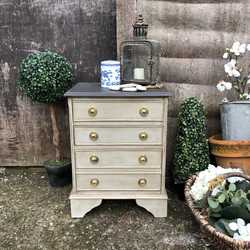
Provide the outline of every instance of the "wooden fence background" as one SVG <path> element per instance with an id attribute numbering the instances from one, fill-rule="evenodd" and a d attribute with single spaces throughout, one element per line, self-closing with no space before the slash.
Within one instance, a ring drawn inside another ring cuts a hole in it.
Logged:
<path id="1" fill-rule="evenodd" d="M 18 75 L 18 70 L 21 60 L 30 53 L 38 50 L 42 51 L 48 49 L 64 54 L 75 67 L 75 81 L 98 81 L 98 66 L 101 59 L 116 58 L 116 4 L 114 0 L 19 0 L 0 0 L 0 7 L 0 166 L 25 166 L 40 165 L 45 160 L 52 158 L 55 154 L 51 136 L 51 122 L 47 105 L 32 103 L 26 97 L 21 95 L 16 88 L 16 82 Z M 59 122 L 61 131 L 61 149 L 65 156 L 69 155 L 70 150 L 69 139 L 67 109 L 65 103 L 61 103 L 57 109 L 57 118 Z"/>
<path id="2" fill-rule="evenodd" d="M 131 38 L 132 32 L 131 22 L 135 19 L 136 13 L 142 13 L 146 21 L 149 25 L 149 38 L 155 39 L 160 41 L 162 46 L 161 61 L 161 78 L 168 90 L 174 93 L 174 97 L 170 101 L 169 119 L 168 150 L 169 167 L 171 168 L 171 160 L 173 152 L 176 133 L 176 116 L 181 102 L 186 98 L 192 96 L 198 96 L 205 106 L 207 115 L 208 135 L 219 133 L 220 129 L 219 118 L 219 104 L 223 97 L 216 89 L 216 83 L 224 78 L 224 61 L 222 57 L 225 47 L 231 46 L 234 41 L 246 42 L 250 42 L 250 1 L 240 0 L 129 0 L 126 1 L 118 0 L 117 9 L 117 40 L 118 48 L 121 41 L 125 39 Z"/>
<path id="3" fill-rule="evenodd" d="M 168 154 L 170 160 L 174 147 L 176 124 L 176 115 L 180 104 L 187 96 L 199 96 L 205 105 L 208 116 L 208 126 L 209 134 L 217 133 L 219 129 L 218 105 L 222 97 L 215 89 L 215 85 L 223 76 L 223 61 L 221 57 L 225 46 L 229 46 L 236 40 L 250 42 L 250 1 L 244 0 L 128 0 L 114 0 L 18 0 L 1 0 L 0 7 L 0 166 L 20 166 L 39 165 L 45 160 L 53 157 L 54 153 L 51 135 L 51 123 L 47 105 L 32 103 L 16 89 L 16 82 L 20 61 L 28 54 L 34 51 L 49 49 L 63 54 L 73 63 L 75 70 L 75 81 L 98 81 L 98 65 L 101 60 L 116 57 L 116 34 L 118 45 L 123 40 L 131 36 L 131 25 L 134 20 L 136 11 L 143 13 L 150 26 L 149 36 L 160 41 L 162 45 L 161 70 L 161 76 L 166 86 L 174 95 L 170 102 L 169 121 L 169 143 Z M 61 148 L 65 155 L 69 155 L 69 142 L 67 109 L 65 103 L 58 105 L 57 118 L 60 123 L 62 144 Z M 116 16 L 117 18 L 117 35 L 116 32 Z"/>

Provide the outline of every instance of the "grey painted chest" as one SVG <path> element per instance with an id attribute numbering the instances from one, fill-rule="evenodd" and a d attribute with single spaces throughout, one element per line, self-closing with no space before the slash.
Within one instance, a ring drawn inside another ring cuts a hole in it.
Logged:
<path id="1" fill-rule="evenodd" d="M 168 99 L 170 95 L 164 88 L 151 90 L 144 92 L 123 92 L 111 91 L 101 88 L 99 83 L 79 83 L 65 94 L 68 99 L 70 121 L 73 186 L 70 196 L 71 208 L 71 214 L 73 218 L 82 217 L 93 208 L 101 204 L 103 199 L 135 199 L 138 205 L 144 207 L 156 217 L 167 217 L 167 194 L 165 188 L 165 177 Z"/>

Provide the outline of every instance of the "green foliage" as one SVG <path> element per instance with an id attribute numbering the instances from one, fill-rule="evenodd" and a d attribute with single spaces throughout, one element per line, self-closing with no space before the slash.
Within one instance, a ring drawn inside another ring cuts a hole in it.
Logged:
<path id="1" fill-rule="evenodd" d="M 174 158 L 174 176 L 176 184 L 184 183 L 190 175 L 203 170 L 207 168 L 209 164 L 209 150 L 208 141 L 206 137 L 205 116 L 204 107 L 197 98 L 192 97 L 185 100 L 181 106 L 177 121 L 177 140 Z"/>
<path id="2" fill-rule="evenodd" d="M 220 219 L 215 222 L 210 224 L 213 224 L 216 229 L 220 232 L 230 236 L 233 237 L 234 233 L 235 232 L 231 230 L 229 226 L 229 225 L 231 222 L 235 222 L 235 220 Z"/>
<path id="3" fill-rule="evenodd" d="M 34 101 L 46 103 L 53 103 L 62 97 L 64 93 L 72 84 L 72 67 L 65 57 L 53 52 L 47 51 L 49 52 L 41 52 L 32 54 L 23 60 L 20 66 L 20 75 L 19 79 L 17 83 L 20 89 L 28 96 Z"/>
<path id="4" fill-rule="evenodd" d="M 218 193 L 214 196 L 210 196 L 207 198 L 208 206 L 208 214 L 210 218 L 216 218 L 217 220 L 222 218 L 230 220 L 240 218 L 244 219 L 246 222 L 250 222 L 250 202 L 249 198 L 250 192 L 250 186 L 249 182 L 245 181 L 239 181 L 241 182 L 231 183 L 227 182 L 226 185 L 220 187 Z"/>

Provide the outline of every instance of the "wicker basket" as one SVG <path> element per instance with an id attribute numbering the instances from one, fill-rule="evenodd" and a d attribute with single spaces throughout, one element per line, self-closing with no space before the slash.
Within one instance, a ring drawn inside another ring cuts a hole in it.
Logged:
<path id="1" fill-rule="evenodd" d="M 193 201 L 193 199 L 190 194 L 190 192 L 191 188 L 194 183 L 196 178 L 197 178 L 197 175 L 193 175 L 195 176 L 190 177 L 186 183 L 185 188 L 185 197 L 188 205 L 196 219 L 199 223 L 203 232 L 207 234 L 208 237 L 213 239 L 216 243 L 216 245 L 219 245 L 221 249 L 227 249 L 225 250 L 232 249 L 250 249 L 250 241 L 246 241 L 236 240 L 218 231 L 212 226 L 208 223 L 206 215 L 202 214 L 201 210 L 195 208 Z M 241 177 L 246 179 L 250 181 L 250 177 L 240 173 L 232 173 L 223 175 L 222 176 L 226 179 L 230 177 Z"/>

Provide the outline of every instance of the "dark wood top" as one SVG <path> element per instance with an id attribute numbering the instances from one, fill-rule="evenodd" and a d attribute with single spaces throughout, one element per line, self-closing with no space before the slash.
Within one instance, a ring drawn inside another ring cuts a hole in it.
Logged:
<path id="1" fill-rule="evenodd" d="M 114 91 L 109 90 L 106 88 L 101 88 L 101 87 L 100 83 L 92 82 L 81 82 L 79 83 L 78 83 L 65 93 L 64 96 L 69 97 L 120 97 L 118 98 L 127 97 L 139 97 L 137 98 L 144 97 L 168 97 L 173 95 L 167 91 L 164 87 L 159 89 L 150 89 L 146 91 L 140 92 L 134 92 Z"/>

